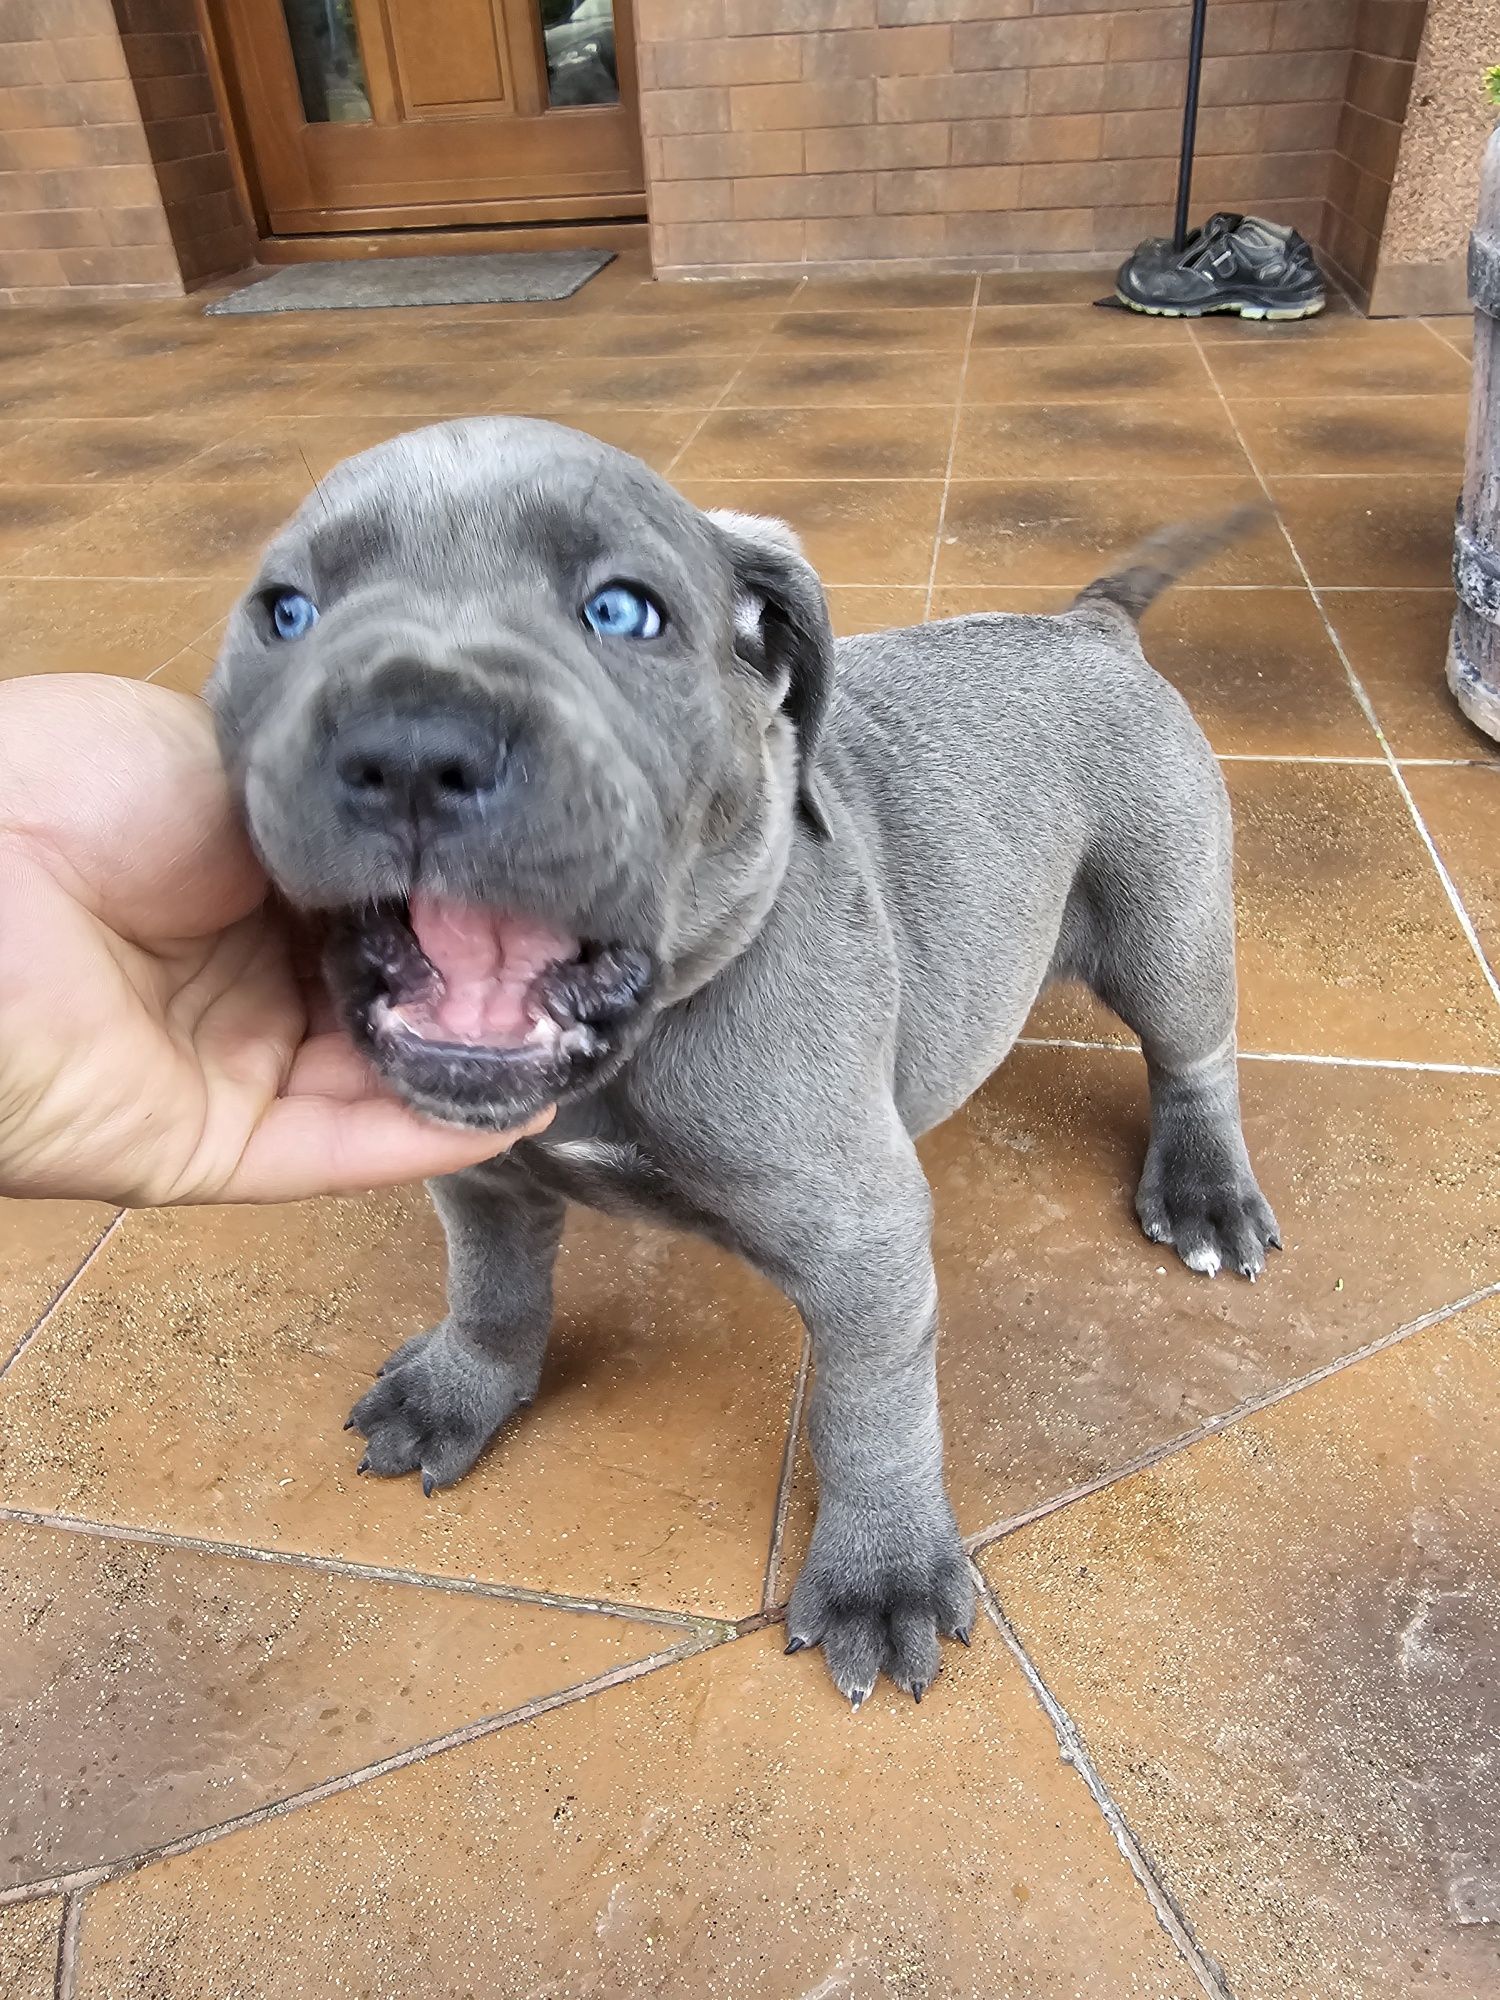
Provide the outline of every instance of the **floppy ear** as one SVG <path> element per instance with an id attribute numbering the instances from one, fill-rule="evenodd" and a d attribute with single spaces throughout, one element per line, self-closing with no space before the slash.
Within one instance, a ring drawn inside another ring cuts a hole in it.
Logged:
<path id="1" fill-rule="evenodd" d="M 828 838 L 832 830 L 819 796 L 815 772 L 817 743 L 833 684 L 833 641 L 825 593 L 793 530 L 783 521 L 714 509 L 709 515 L 727 551 L 735 579 L 735 645 L 737 653 L 769 681 L 783 686 L 782 707 L 797 733 L 799 761 L 798 806 L 805 819 L 820 837 Z"/>

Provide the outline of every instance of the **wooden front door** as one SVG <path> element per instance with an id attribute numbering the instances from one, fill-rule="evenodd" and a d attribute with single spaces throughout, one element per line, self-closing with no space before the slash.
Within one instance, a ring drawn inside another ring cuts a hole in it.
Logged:
<path id="1" fill-rule="evenodd" d="M 645 212 L 630 0 L 220 0 L 220 15 L 272 234 L 351 232 L 631 216 Z"/>

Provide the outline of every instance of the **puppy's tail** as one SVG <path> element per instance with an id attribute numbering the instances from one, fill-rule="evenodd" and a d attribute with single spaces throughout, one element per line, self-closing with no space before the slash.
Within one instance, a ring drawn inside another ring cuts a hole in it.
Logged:
<path id="1" fill-rule="evenodd" d="M 1269 519 L 1269 511 L 1264 505 L 1246 505 L 1215 521 L 1204 523 L 1181 523 L 1162 528 L 1135 549 L 1121 567 L 1091 582 L 1075 599 L 1074 610 L 1108 605 L 1137 622 L 1156 597 L 1183 575 L 1225 547 L 1254 531 Z"/>

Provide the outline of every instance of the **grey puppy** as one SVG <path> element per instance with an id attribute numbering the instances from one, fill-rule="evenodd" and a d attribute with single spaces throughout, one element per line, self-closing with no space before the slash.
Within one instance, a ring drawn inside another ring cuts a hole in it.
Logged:
<path id="1" fill-rule="evenodd" d="M 883 1670 L 919 1698 L 939 1669 L 939 1634 L 967 1638 L 975 1604 L 970 1571 L 943 1485 L 930 1193 L 912 1142 L 958 1107 L 996 1069 L 1049 980 L 1082 979 L 1140 1035 L 1150 1075 L 1151 1134 L 1136 1206 L 1145 1231 L 1201 1272 L 1259 1273 L 1278 1230 L 1249 1166 L 1237 1101 L 1229 811 L 1217 766 L 1188 709 L 1142 658 L 1134 620 L 1177 570 L 1218 542 L 1212 531 L 1170 531 L 1058 617 L 973 616 L 834 643 L 821 584 L 783 523 L 698 510 L 634 458 L 548 423 L 482 419 L 400 437 L 340 466 L 276 539 L 231 622 L 210 696 L 257 848 L 286 898 L 330 922 L 329 975 L 349 1028 L 399 1094 L 439 1119 L 498 1129 L 556 1101 L 555 1124 L 502 1159 L 432 1186 L 450 1252 L 448 1317 L 398 1349 L 352 1414 L 374 1474 L 420 1472 L 425 1490 L 457 1480 L 540 1382 L 554 1266 L 567 1201 L 686 1227 L 737 1251 L 782 1287 L 808 1324 L 816 1366 L 808 1419 L 821 1496 L 810 1551 L 789 1602 L 789 1650 L 820 1644 L 837 1686 L 858 1706 Z"/>

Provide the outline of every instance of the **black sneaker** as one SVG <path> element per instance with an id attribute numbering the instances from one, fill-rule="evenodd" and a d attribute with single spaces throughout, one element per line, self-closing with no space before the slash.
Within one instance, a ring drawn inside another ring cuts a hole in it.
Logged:
<path id="1" fill-rule="evenodd" d="M 1234 312 L 1251 319 L 1300 319 L 1319 313 L 1327 302 L 1324 283 L 1309 243 L 1294 229 L 1255 218 L 1220 212 L 1191 234 L 1179 252 L 1168 239 L 1151 239 L 1141 244 L 1117 273 L 1116 298 L 1129 309 L 1156 315 L 1194 317 L 1217 312 Z"/>

